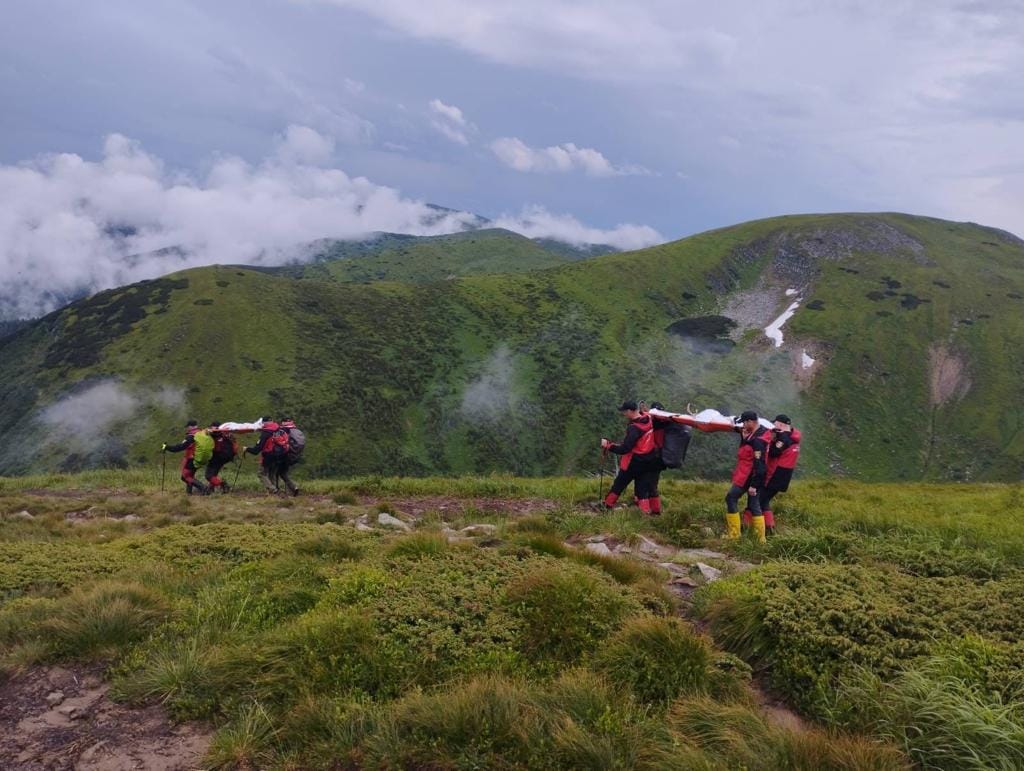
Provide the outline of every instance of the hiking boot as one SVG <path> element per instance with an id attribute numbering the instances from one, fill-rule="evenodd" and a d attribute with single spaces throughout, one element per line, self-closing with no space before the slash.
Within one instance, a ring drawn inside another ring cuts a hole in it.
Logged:
<path id="1" fill-rule="evenodd" d="M 293 497 L 297 497 L 298 496 L 300 492 L 300 488 L 296 487 L 290 492 Z"/>
<path id="2" fill-rule="evenodd" d="M 222 494 L 230 493 L 230 485 L 226 482 L 222 482 L 219 488 Z"/>

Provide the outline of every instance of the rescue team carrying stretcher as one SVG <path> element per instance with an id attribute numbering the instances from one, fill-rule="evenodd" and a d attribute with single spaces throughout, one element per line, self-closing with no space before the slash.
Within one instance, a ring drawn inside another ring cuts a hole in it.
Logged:
<path id="1" fill-rule="evenodd" d="M 259 432 L 257 440 L 251 447 L 245 447 L 243 452 L 258 456 L 259 464 L 258 477 L 265 490 L 274 494 L 282 493 L 279 483 L 284 482 L 288 494 L 298 495 L 300 489 L 291 478 L 289 471 L 300 461 L 306 442 L 304 434 L 291 419 L 283 419 L 279 424 L 268 415 L 252 423 L 242 423 L 213 421 L 208 428 L 200 428 L 196 420 L 187 422 L 185 439 L 174 445 L 162 444 L 161 452 L 184 452 L 181 468 L 181 480 L 185 483 L 187 494 L 211 494 L 216 491 L 227 493 L 231 486 L 219 476 L 222 469 L 236 458 L 241 459 L 238 441 L 234 434 Z M 206 484 L 196 478 L 196 472 L 203 468 Z"/>
<path id="2" fill-rule="evenodd" d="M 777 415 L 771 423 L 749 409 L 736 418 L 725 416 L 714 410 L 705 410 L 696 414 L 678 414 L 665 411 L 657 401 L 647 410 L 642 402 L 626 401 L 618 408 L 628 422 L 625 438 L 619 444 L 602 437 L 602 452 L 611 452 L 619 456 L 618 472 L 601 504 L 607 509 L 613 508 L 626 487 L 633 481 L 636 502 L 643 514 L 654 516 L 661 514 L 661 501 L 658 491 L 660 473 L 667 468 L 678 468 L 684 460 L 690 437 L 690 426 L 705 432 L 732 431 L 738 433 L 740 440 L 730 488 L 725 497 L 726 511 L 725 518 L 727 538 L 740 538 L 741 518 L 738 507 L 740 497 L 747 496 L 742 522 L 752 528 L 758 539 L 762 542 L 775 531 L 775 519 L 771 507 L 774 496 L 787 491 L 799 456 L 801 433 L 784 414 Z"/>

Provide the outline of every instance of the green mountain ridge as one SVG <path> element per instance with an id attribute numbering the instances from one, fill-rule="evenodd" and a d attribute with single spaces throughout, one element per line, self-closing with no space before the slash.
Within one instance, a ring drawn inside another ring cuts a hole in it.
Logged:
<path id="1" fill-rule="evenodd" d="M 185 418 L 248 419 L 267 412 L 294 415 L 310 436 L 306 473 L 456 474 L 501 471 L 535 475 L 597 470 L 597 438 L 622 432 L 614 407 L 624 395 L 658 399 L 669 405 L 789 413 L 805 433 L 803 473 L 833 473 L 868 479 L 1018 479 L 1024 454 L 1024 245 L 1011 234 L 982 226 L 900 214 L 823 214 L 780 217 L 723 228 L 647 249 L 510 273 L 453 277 L 452 265 L 493 264 L 440 242 L 430 263 L 393 251 L 367 272 L 354 260 L 326 261 L 275 272 L 232 266 L 199 268 L 108 292 L 69 305 L 0 341 L 0 426 L 11 435 L 38 438 L 0 449 L 6 472 L 152 462 L 160 442 L 176 437 Z M 735 439 L 720 435 L 695 438 L 684 473 L 717 476 L 728 471 Z M 763 330 L 799 297 L 799 307 L 782 328 L 783 344 L 777 348 Z M 96 401 L 97 383 L 130 400 L 131 411 Z M 70 417 L 85 411 L 97 423 L 84 429 Z M 510 249 L 507 236 L 484 250 Z M 373 281 L 374 270 L 402 280 Z"/>

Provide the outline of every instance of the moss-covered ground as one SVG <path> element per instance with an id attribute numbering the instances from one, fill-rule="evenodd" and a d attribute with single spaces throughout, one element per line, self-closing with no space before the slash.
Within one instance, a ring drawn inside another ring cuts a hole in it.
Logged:
<path id="1" fill-rule="evenodd" d="M 663 517 L 646 520 L 632 507 L 599 514 L 587 507 L 598 495 L 598 478 L 527 479 L 512 477 L 310 480 L 299 498 L 264 497 L 245 474 L 232 495 L 186 498 L 174 483 L 162 494 L 153 472 L 109 472 L 0 479 L 0 665 L 6 679 L 32 678 L 42 665 L 103 664 L 115 698 L 131 705 L 162 703 L 176 721 L 204 720 L 217 730 L 206 761 L 211 767 L 838 769 L 1020 768 L 1024 761 L 1024 680 L 1021 605 L 1024 600 L 1024 530 L 1012 516 L 1018 485 L 901 485 L 799 480 L 776 508 L 781 530 L 767 545 L 721 540 L 722 484 L 666 479 Z M 572 546 L 597 535 L 612 543 L 638 543 L 641 536 L 670 547 L 718 549 L 723 579 L 678 594 L 664 569 L 623 556 L 600 556 Z M 781 722 L 761 705 L 778 698 L 802 714 L 803 725 Z M 403 520 L 408 530 L 387 528 L 385 514 Z"/>

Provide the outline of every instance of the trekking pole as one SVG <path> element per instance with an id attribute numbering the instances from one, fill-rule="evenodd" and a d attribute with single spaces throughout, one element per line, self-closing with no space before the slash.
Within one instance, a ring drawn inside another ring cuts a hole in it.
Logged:
<path id="1" fill-rule="evenodd" d="M 166 460 L 166 450 L 161 450 L 162 460 L 161 483 L 160 489 L 163 493 L 165 489 Z"/>
<path id="2" fill-rule="evenodd" d="M 607 449 L 602 447 L 599 466 L 599 490 L 598 505 L 604 500 L 604 485 L 603 481 L 605 472 Z"/>
<path id="3" fill-rule="evenodd" d="M 241 453 L 238 457 L 238 461 L 236 464 L 236 473 L 231 486 L 233 490 L 236 485 L 242 463 L 243 458 Z"/>

